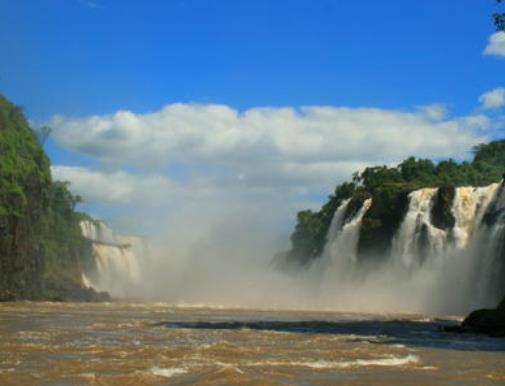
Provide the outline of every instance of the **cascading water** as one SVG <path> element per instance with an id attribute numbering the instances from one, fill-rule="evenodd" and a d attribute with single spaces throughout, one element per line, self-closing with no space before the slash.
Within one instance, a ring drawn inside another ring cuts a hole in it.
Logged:
<path id="1" fill-rule="evenodd" d="M 362 219 L 372 204 L 372 199 L 366 199 L 357 212 L 351 218 L 346 218 L 349 205 L 351 200 L 344 200 L 337 210 L 332 221 L 327 238 L 327 242 L 323 251 L 322 262 L 318 267 L 323 273 L 323 278 L 319 289 L 320 295 L 320 300 L 324 303 L 328 303 L 333 296 L 332 290 L 336 281 L 340 283 L 348 283 L 352 275 L 353 268 L 357 265 L 357 247 Z"/>
<path id="2" fill-rule="evenodd" d="M 485 187 L 462 187 L 456 188 L 454 202 L 451 211 L 455 219 L 455 225 L 452 230 L 453 238 L 457 248 L 463 248 L 467 247 L 475 230 L 481 223 L 482 218 L 486 210 L 490 204 L 496 197 L 500 184 L 496 183 Z"/>
<path id="3" fill-rule="evenodd" d="M 87 286 L 91 286 L 101 291 L 107 291 L 112 295 L 118 297 L 130 297 L 135 295 L 135 287 L 140 284 L 141 278 L 141 259 L 147 256 L 147 246 L 142 238 L 130 236 L 125 236 L 117 234 L 103 222 L 97 221 L 82 221 L 80 224 L 82 233 L 84 237 L 91 241 L 96 267 L 96 272 L 88 275 L 83 275 L 83 284 Z"/>
<path id="4" fill-rule="evenodd" d="M 441 254 L 446 246 L 447 236 L 445 232 L 433 226 L 430 220 L 434 197 L 438 190 L 430 187 L 412 192 L 409 196 L 409 207 L 405 217 L 397 233 L 392 242 L 392 256 L 402 263 L 407 267 L 411 267 L 421 262 L 427 255 L 432 256 Z"/>
<path id="5" fill-rule="evenodd" d="M 355 264 L 357 257 L 356 251 L 359 238 L 359 233 L 363 217 L 370 207 L 372 203 L 372 199 L 368 199 L 363 202 L 361 207 L 356 214 L 346 221 L 345 217 L 350 200 L 345 200 L 337 210 L 331 225 L 327 239 L 328 241 L 324 249 L 323 257 L 330 260 L 332 264 L 338 267 L 342 265 Z"/>
<path id="6" fill-rule="evenodd" d="M 350 201 L 345 201 L 338 209 L 333 220 L 321 260 L 325 267 L 321 287 L 328 291 L 328 281 L 333 280 L 333 296 L 339 305 L 355 305 L 366 299 L 370 302 L 380 304 L 382 309 L 400 309 L 413 311 L 464 312 L 476 307 L 495 306 L 505 291 L 505 190 L 501 184 L 496 183 L 483 187 L 460 187 L 455 189 L 451 210 L 455 225 L 443 230 L 433 224 L 431 216 L 438 189 L 432 187 L 410 192 L 408 209 L 391 243 L 391 251 L 384 257 L 382 265 L 358 277 L 354 275 L 360 263 L 356 257 L 362 220 L 372 202 L 366 201 L 354 217 L 346 222 L 344 217 Z"/>

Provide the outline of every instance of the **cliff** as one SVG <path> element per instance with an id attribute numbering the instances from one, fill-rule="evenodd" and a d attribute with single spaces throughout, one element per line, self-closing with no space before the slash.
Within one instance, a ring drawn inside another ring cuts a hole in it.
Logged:
<path id="1" fill-rule="evenodd" d="M 336 186 L 334 193 L 318 212 L 308 210 L 299 212 L 295 229 L 291 236 L 292 248 L 278 256 L 278 260 L 284 260 L 293 264 L 306 265 L 321 256 L 334 213 L 345 199 L 351 199 L 347 214 L 348 218 L 359 208 L 365 199 L 372 198 L 373 204 L 364 217 L 360 233 L 358 249 L 361 257 L 370 255 L 381 256 L 390 251 L 392 238 L 407 210 L 409 193 L 421 188 L 431 187 L 438 188 L 431 214 L 434 226 L 441 229 L 447 229 L 455 225 L 451 210 L 455 187 L 466 186 L 483 186 L 500 181 L 505 170 L 505 140 L 500 140 L 474 147 L 474 161 L 458 163 L 451 159 L 435 163 L 430 160 L 410 158 L 393 167 L 379 166 L 366 168 L 363 172 L 354 174 L 352 180 Z"/>
<path id="2" fill-rule="evenodd" d="M 290 250 L 276 256 L 275 262 L 278 267 L 312 270 L 312 268 L 332 271 L 327 277 L 339 290 L 326 296 L 338 298 L 367 285 L 372 289 L 375 283 L 390 283 L 374 290 L 383 292 L 390 301 L 418 302 L 418 309 L 436 312 L 463 312 L 475 307 L 495 306 L 505 294 L 505 187 L 499 183 L 505 170 L 505 140 L 480 145 L 474 148 L 474 159 L 470 162 L 458 163 L 452 160 L 435 163 L 429 160 L 410 158 L 393 167 L 380 166 L 367 168 L 363 172 L 354 174 L 352 181 L 337 186 L 334 193 L 318 212 L 303 211 L 298 214 L 296 227 L 291 237 L 292 245 Z M 476 315 L 491 315 L 489 310 L 472 314 L 467 325 L 475 323 Z M 447 294 L 457 287 L 457 293 Z M 493 317 L 502 313 L 492 312 Z"/>
<path id="3" fill-rule="evenodd" d="M 98 300 L 108 298 L 106 294 L 99 294 L 82 286 L 81 272 L 93 263 L 90 243 L 81 234 L 79 222 L 83 216 L 75 211 L 75 205 L 81 200 L 69 192 L 66 183 L 51 181 L 50 162 L 37 138 L 20 109 L 0 95 L 0 300 L 32 299 L 75 300 Z"/>

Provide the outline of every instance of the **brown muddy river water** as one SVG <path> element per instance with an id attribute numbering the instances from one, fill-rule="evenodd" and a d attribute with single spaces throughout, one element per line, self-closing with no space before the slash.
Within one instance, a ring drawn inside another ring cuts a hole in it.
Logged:
<path id="1" fill-rule="evenodd" d="M 376 315 L 321 312 L 221 309 L 170 306 L 161 304 L 115 304 L 0 303 L 0 385 L 297 385 L 505 385 L 505 339 L 489 338 L 470 335 L 459 336 L 438 331 L 440 325 L 457 323 L 454 318 L 436 318 L 408 315 Z"/>

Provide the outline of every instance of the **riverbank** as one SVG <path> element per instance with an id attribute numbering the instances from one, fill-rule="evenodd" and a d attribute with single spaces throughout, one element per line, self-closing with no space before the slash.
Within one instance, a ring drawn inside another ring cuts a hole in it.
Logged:
<path id="1" fill-rule="evenodd" d="M 29 301 L 33 301 L 68 302 L 109 302 L 113 300 L 111 296 L 106 292 L 95 291 L 95 289 L 77 285 L 78 284 L 67 284 L 48 282 L 45 289 L 40 293 L 28 298 L 20 295 L 13 291 L 0 291 L 0 302 L 11 302 L 28 300 Z"/>

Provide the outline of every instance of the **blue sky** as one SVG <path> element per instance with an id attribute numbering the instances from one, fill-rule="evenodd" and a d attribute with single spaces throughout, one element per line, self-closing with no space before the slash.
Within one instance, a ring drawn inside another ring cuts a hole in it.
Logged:
<path id="1" fill-rule="evenodd" d="M 197 184 L 199 191 L 236 190 L 237 206 L 247 197 L 242 189 L 256 189 L 262 200 L 280 194 L 293 199 L 275 218 L 284 220 L 291 212 L 330 192 L 334 182 L 346 177 L 354 168 L 373 163 L 393 163 L 408 155 L 462 158 L 473 143 L 501 135 L 502 106 L 499 91 L 492 109 L 477 101 L 481 94 L 504 87 L 504 42 L 499 41 L 496 55 L 482 55 L 489 38 L 494 33 L 490 15 L 498 9 L 492 0 L 439 1 L 307 0 L 178 0 L 156 1 L 110 0 L 6 0 L 0 19 L 0 92 L 24 108 L 30 119 L 38 123 L 51 122 L 56 132 L 46 147 L 60 177 L 71 180 L 76 190 L 102 213 L 111 213 L 117 208 L 145 201 L 141 193 L 132 193 L 131 179 L 163 180 L 165 191 L 156 206 L 164 207 L 163 198 L 179 190 L 182 197 Z M 375 134 L 374 118 L 387 135 L 405 137 L 403 142 L 372 141 L 374 146 L 367 148 L 368 137 Z M 107 191 L 104 198 L 94 193 L 105 189 L 100 183 L 113 181 L 129 185 L 119 192 Z M 333 111 L 302 111 L 303 106 L 330 106 Z M 407 132 L 389 131 L 389 127 L 402 124 L 413 133 L 411 142 Z M 445 135 L 428 144 L 423 137 L 444 131 Z M 208 139 L 207 119 L 217 123 Z M 432 106 L 429 118 L 418 106 Z M 229 109 L 195 109 L 203 106 L 223 106 Z M 258 124 L 273 129 L 257 134 Z M 335 154 L 322 145 L 336 143 Z M 119 111 L 131 112 L 132 116 L 114 117 Z M 346 142 L 352 143 L 351 153 L 345 151 Z M 255 111 L 263 107 L 275 112 Z M 151 141 L 137 140 L 146 135 Z M 417 141 L 412 148 L 404 144 Z"/>
<path id="2" fill-rule="evenodd" d="M 41 119 L 59 113 L 74 115 L 102 114 L 125 108 L 140 112 L 150 111 L 170 102 L 224 103 L 242 109 L 254 106 L 332 105 L 398 107 L 440 102 L 448 103 L 455 112 L 468 110 L 482 91 L 494 87 L 503 72 L 503 62 L 480 55 L 488 35 L 493 31 L 490 16 L 496 9 L 492 1 L 463 0 L 458 2 L 429 0 L 420 2 L 355 0 L 331 1 L 197 0 L 140 1 L 122 0 L 17 0 L 5 2 L 0 20 L 0 36 L 3 52 L 0 64 L 0 87 L 3 93 L 25 107 L 31 118 Z"/>

